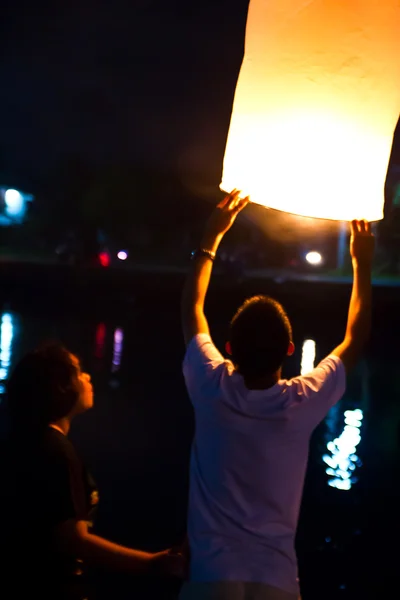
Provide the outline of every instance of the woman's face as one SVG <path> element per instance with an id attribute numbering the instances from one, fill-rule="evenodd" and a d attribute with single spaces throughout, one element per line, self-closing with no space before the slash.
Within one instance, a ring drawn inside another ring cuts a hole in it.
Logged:
<path id="1" fill-rule="evenodd" d="M 88 373 L 82 372 L 80 363 L 76 356 L 72 356 L 73 361 L 76 366 L 78 373 L 78 383 L 80 390 L 79 398 L 77 403 L 76 410 L 79 413 L 87 411 L 93 407 L 93 388 L 90 375 Z"/>

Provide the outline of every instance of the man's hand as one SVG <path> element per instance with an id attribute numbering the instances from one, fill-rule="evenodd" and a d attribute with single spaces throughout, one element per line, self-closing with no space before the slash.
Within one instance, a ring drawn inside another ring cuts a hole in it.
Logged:
<path id="1" fill-rule="evenodd" d="M 217 206 L 214 210 L 206 225 L 203 239 L 209 241 L 216 240 L 220 240 L 223 236 L 231 227 L 236 219 L 237 216 L 249 202 L 249 197 L 240 198 L 240 191 L 234 190 L 224 198 Z"/>
<path id="2" fill-rule="evenodd" d="M 371 267 L 374 251 L 374 237 L 371 231 L 370 223 L 366 221 L 360 221 L 354 220 L 351 224 L 350 252 L 353 261 L 360 265 Z"/>
<path id="3" fill-rule="evenodd" d="M 213 261 L 211 256 L 199 255 L 193 262 L 183 290 L 181 306 L 182 324 L 186 345 L 196 335 L 202 333 L 209 335 L 208 323 L 204 313 L 204 303 L 210 280 Z M 216 254 L 223 236 L 231 227 L 240 211 L 249 203 L 249 197 L 240 199 L 240 191 L 234 190 L 217 205 L 207 223 L 201 243 L 200 248 Z"/>

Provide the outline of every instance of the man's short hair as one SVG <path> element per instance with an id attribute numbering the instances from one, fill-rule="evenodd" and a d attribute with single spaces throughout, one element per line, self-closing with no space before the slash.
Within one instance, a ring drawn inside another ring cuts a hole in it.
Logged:
<path id="1" fill-rule="evenodd" d="M 275 300 L 267 296 L 259 295 L 246 300 L 236 313 L 230 324 L 230 342 L 233 361 L 239 373 L 246 379 L 256 379 L 276 372 L 282 365 L 287 353 L 289 344 L 292 340 L 292 328 L 288 317 L 282 305 Z"/>
<path id="2" fill-rule="evenodd" d="M 59 344 L 51 343 L 43 346 L 25 356 L 16 366 L 8 382 L 7 389 L 7 405 L 12 427 L 28 429 L 34 432 L 68 415 L 74 407 L 78 400 L 80 392 L 79 379 L 79 364 L 77 360 L 69 351 Z"/>

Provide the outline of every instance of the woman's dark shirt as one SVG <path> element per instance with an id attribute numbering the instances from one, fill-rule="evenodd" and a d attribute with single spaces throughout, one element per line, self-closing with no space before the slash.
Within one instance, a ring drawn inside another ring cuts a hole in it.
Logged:
<path id="1" fill-rule="evenodd" d="M 0 495 L 2 499 L 1 516 L 4 544 L 7 549 L 7 557 L 2 566 L 18 585 L 20 577 L 27 577 L 33 582 L 53 582 L 57 584 L 76 582 L 82 573 L 83 565 L 78 556 L 67 556 L 56 547 L 54 532 L 57 526 L 71 519 L 82 520 L 92 522 L 98 499 L 98 493 L 94 483 L 67 437 L 50 426 L 39 436 L 16 436 L 6 444 L 2 462 L 3 484 Z"/>

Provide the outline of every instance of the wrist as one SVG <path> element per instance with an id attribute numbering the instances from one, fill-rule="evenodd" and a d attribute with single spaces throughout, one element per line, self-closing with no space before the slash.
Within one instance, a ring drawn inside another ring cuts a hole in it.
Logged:
<path id="1" fill-rule="evenodd" d="M 372 259 L 361 259 L 353 258 L 352 261 L 353 269 L 358 271 L 365 272 L 370 272 L 372 269 Z"/>
<path id="2" fill-rule="evenodd" d="M 214 235 L 206 232 L 203 236 L 201 242 L 200 247 L 206 250 L 208 250 L 214 253 L 216 253 L 223 236 L 221 235 Z"/>
<path id="3" fill-rule="evenodd" d="M 147 558 L 146 559 L 146 569 L 145 567 L 146 572 L 150 574 L 151 575 L 155 574 L 154 575 L 158 574 L 158 568 L 159 562 L 158 553 L 156 554 L 149 554 Z"/>
<path id="4" fill-rule="evenodd" d="M 147 564 L 147 571 L 151 574 L 155 575 L 159 575 L 162 571 L 162 567 L 163 561 L 167 555 L 169 551 L 163 551 L 152 554 L 149 554 Z"/>

